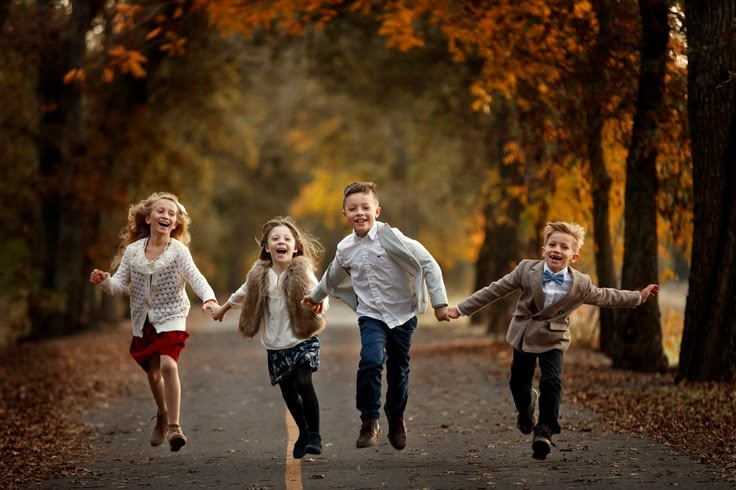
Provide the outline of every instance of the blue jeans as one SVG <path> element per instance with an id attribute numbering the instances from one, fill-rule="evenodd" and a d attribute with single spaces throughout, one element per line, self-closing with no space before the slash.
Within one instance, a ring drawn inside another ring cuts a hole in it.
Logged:
<path id="1" fill-rule="evenodd" d="M 539 416 L 536 429 L 545 424 L 553 434 L 560 434 L 560 427 L 558 422 L 561 397 L 561 389 L 562 385 L 561 378 L 563 363 L 563 351 L 556 349 L 541 353 L 528 353 L 514 349 L 511 370 L 511 375 L 509 384 L 517 410 L 521 413 L 529 408 L 531 401 L 531 390 L 538 357 L 541 374 L 539 385 Z"/>
<path id="2" fill-rule="evenodd" d="M 356 407 L 359 411 L 362 419 L 378 419 L 381 405 L 381 393 L 383 365 L 386 364 L 387 380 L 386 409 L 393 417 L 403 417 L 408 398 L 409 368 L 411 340 L 417 324 L 417 318 L 413 317 L 404 324 L 391 329 L 382 321 L 361 315 L 358 320 L 361 338 L 361 349 L 357 377 Z"/>

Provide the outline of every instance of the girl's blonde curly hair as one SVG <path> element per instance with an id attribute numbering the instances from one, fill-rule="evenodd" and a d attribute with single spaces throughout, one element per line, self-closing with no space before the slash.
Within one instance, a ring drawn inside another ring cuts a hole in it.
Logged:
<path id="1" fill-rule="evenodd" d="M 145 199 L 131 205 L 128 210 L 128 221 L 126 227 L 121 231 L 120 236 L 122 240 L 117 253 L 112 262 L 112 270 L 118 267 L 127 246 L 139 239 L 150 236 L 150 225 L 146 222 L 146 218 L 151 214 L 153 206 L 156 202 L 162 199 L 166 199 L 175 203 L 177 208 L 176 222 L 176 226 L 171 233 L 171 237 L 176 239 L 188 246 L 191 240 L 191 236 L 189 230 L 191 219 L 187 212 L 185 207 L 180 203 L 178 197 L 174 194 L 167 192 L 154 192 Z"/>

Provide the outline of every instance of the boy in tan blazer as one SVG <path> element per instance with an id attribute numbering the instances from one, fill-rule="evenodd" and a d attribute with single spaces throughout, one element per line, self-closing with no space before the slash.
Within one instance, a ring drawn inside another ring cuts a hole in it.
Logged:
<path id="1" fill-rule="evenodd" d="M 589 276 L 570 267 L 579 257 L 579 250 L 584 241 L 585 231 L 578 223 L 550 222 L 544 228 L 544 245 L 541 249 L 543 260 L 522 260 L 514 271 L 476 292 L 447 311 L 453 320 L 463 315 L 470 315 L 512 292 L 520 289 L 521 293 L 505 338 L 514 347 L 509 386 L 518 412 L 517 426 L 524 435 L 534 433 L 532 446 L 534 459 L 545 459 L 550 452 L 552 435 L 561 433 L 558 421 L 561 393 L 562 356 L 570 344 L 569 315 L 582 304 L 606 307 L 634 308 L 659 291 L 659 285 L 650 284 L 640 292 L 596 287 Z M 539 385 L 540 396 L 532 385 L 538 358 L 541 374 Z M 535 422 L 535 410 L 539 398 L 539 420 Z"/>

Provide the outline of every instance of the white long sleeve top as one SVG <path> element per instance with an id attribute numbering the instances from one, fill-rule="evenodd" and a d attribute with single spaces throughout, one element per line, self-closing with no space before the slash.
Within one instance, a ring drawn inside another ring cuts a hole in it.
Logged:
<path id="1" fill-rule="evenodd" d="M 150 261 L 145 257 L 145 248 L 148 238 L 144 238 L 130 244 L 126 249 L 116 272 L 98 285 L 107 293 L 115 296 L 127 292 L 130 296 L 131 319 L 133 336 L 142 337 L 143 327 L 147 315 L 157 332 L 176 331 L 186 330 L 186 321 L 191 305 L 185 290 L 187 281 L 197 296 L 204 302 L 216 299 L 214 292 L 195 264 L 187 246 L 172 237 L 160 257 Z"/>
<path id="2" fill-rule="evenodd" d="M 270 350 L 280 350 L 294 347 L 305 340 L 295 336 L 282 289 L 284 274 L 277 275 L 273 269 L 269 268 L 267 277 L 268 299 L 268 309 L 266 313 L 264 325 L 260 329 L 260 338 L 262 346 Z M 227 302 L 233 309 L 240 309 L 247 291 L 247 281 L 234 293 L 230 297 Z M 314 274 L 310 272 L 310 286 L 315 287 L 318 281 Z M 329 309 L 329 302 L 327 299 L 323 304 L 323 313 Z"/>

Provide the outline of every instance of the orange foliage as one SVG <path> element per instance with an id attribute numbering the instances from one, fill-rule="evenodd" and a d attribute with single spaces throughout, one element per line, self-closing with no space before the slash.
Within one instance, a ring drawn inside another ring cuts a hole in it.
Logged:
<path id="1" fill-rule="evenodd" d="M 583 85 L 597 63 L 595 48 L 599 31 L 598 11 L 589 0 L 545 0 L 480 2 L 468 0 L 199 0 L 186 2 L 177 0 L 178 6 L 168 17 L 157 13 L 157 26 L 147 33 L 147 41 L 159 40 L 161 50 L 171 56 L 182 56 L 187 40 L 163 26 L 188 14 L 187 10 L 205 13 L 211 26 L 223 32 L 250 36 L 260 30 L 274 29 L 288 35 L 302 35 L 309 26 L 320 28 L 343 12 L 371 16 L 380 22 L 378 34 L 385 37 L 388 46 L 404 51 L 423 47 L 426 30 L 436 29 L 443 34 L 449 52 L 455 61 L 480 60 L 479 76 L 470 86 L 474 110 L 490 114 L 494 97 L 503 97 L 514 102 L 524 124 L 539 141 L 508 141 L 503 158 L 506 165 L 522 165 L 520 172 L 533 182 L 527 186 L 507 187 L 503 200 L 520 199 L 530 207 L 523 212 L 535 223 L 552 208 L 558 219 L 574 219 L 582 223 L 591 223 L 590 178 L 585 168 L 585 135 L 574 115 L 581 113 Z M 603 72 L 613 74 L 601 87 L 604 93 L 598 94 L 607 122 L 603 145 L 608 169 L 613 181 L 610 216 L 616 257 L 621 255 L 623 245 L 622 220 L 625 165 L 633 109 L 635 68 L 638 64 L 638 12 L 631 2 L 608 2 L 608 20 L 616 34 L 616 42 L 604 47 L 607 55 Z M 664 185 L 658 200 L 660 212 L 673 229 L 668 239 L 687 250 L 692 228 L 688 189 L 692 187 L 688 147 L 680 142 L 687 141 L 684 111 L 684 65 L 676 63 L 685 51 L 684 40 L 672 38 L 672 70 L 667 82 L 670 105 L 661 120 L 661 140 L 657 142 L 661 163 L 658 167 Z M 103 77 L 111 80 L 111 69 L 145 77 L 145 57 L 135 50 L 118 47 L 110 51 L 111 62 Z M 115 19 L 118 31 L 133 28 L 143 13 L 139 4 L 118 4 Z M 537 195 L 524 195 L 525 190 Z"/>
<path id="2" fill-rule="evenodd" d="M 111 62 L 109 64 L 111 68 L 117 68 L 123 73 L 129 73 L 137 78 L 142 78 L 146 76 L 146 71 L 143 67 L 143 65 L 147 60 L 145 56 L 138 51 L 134 50 L 127 50 L 123 45 L 119 45 L 107 51 Z"/>

